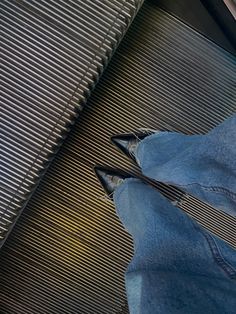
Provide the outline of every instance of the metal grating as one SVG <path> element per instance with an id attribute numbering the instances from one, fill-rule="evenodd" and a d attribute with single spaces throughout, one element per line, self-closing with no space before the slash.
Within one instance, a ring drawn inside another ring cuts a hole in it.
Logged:
<path id="1" fill-rule="evenodd" d="M 123 229 L 115 214 L 113 205 L 103 200 L 103 193 L 93 173 L 92 166 L 96 163 L 121 167 L 134 171 L 138 170 L 109 143 L 109 136 L 115 133 L 134 130 L 140 127 L 166 128 L 189 133 L 203 133 L 215 126 L 236 111 L 236 88 L 236 61 L 234 57 L 205 38 L 175 18 L 162 11 L 153 3 L 146 1 L 117 51 L 70 135 L 53 162 L 46 175 L 31 199 L 17 224 L 0 252 L 0 275 L 2 286 L 0 292 L 0 312 L 5 314 L 86 313 L 128 313 L 125 298 L 123 273 L 132 255 L 132 241 Z M 190 197 L 183 206 L 186 211 L 195 217 L 208 228 L 224 238 L 232 245 L 236 247 L 235 219 L 217 211 Z"/>
<path id="2" fill-rule="evenodd" d="M 66 132 L 83 107 L 87 98 L 138 9 L 143 1 L 139 0 L 103 0 L 69 1 L 55 0 L 45 1 L 21 0 L 4 0 L 0 2 L 1 26 L 2 71 L 3 75 L 1 109 L 1 151 L 0 160 L 1 164 L 0 185 L 0 246 L 10 228 L 19 215 L 19 210 L 23 208 L 31 193 L 54 151 L 65 137 Z"/>

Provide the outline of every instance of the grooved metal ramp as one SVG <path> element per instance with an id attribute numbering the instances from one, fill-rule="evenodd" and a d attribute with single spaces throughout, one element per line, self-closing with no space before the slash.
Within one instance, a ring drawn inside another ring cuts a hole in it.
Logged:
<path id="1" fill-rule="evenodd" d="M 96 163 L 122 167 L 134 171 L 138 170 L 108 143 L 110 135 L 143 127 L 154 128 L 164 128 L 190 133 L 204 133 L 234 113 L 236 108 L 236 61 L 234 57 L 172 16 L 159 9 L 156 5 L 146 1 L 117 51 L 70 135 L 58 154 L 36 192 L 31 199 L 0 253 L 0 276 L 1 280 L 0 299 L 0 313 L 8 314 L 81 313 L 127 313 L 123 276 L 126 266 L 132 255 L 132 241 L 121 225 L 115 214 L 113 205 L 102 198 L 103 192 L 96 180 L 92 168 Z M 182 207 L 208 228 L 236 247 L 235 219 L 217 211 L 193 198 L 185 198 Z M 176 191 L 172 189 L 174 198 Z"/>

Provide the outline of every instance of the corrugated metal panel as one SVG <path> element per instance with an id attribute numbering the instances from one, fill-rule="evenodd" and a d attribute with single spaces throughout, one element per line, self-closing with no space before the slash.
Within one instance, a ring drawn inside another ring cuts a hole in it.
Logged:
<path id="1" fill-rule="evenodd" d="M 137 172 L 136 168 L 109 143 L 109 136 L 116 133 L 128 131 L 142 127 L 157 128 L 166 128 L 191 134 L 196 133 L 204 133 L 235 112 L 236 82 L 235 72 L 236 68 L 235 58 L 175 18 L 158 9 L 157 5 L 146 2 L 134 22 L 103 76 L 75 126 L 28 205 L 0 253 L 0 273 L 2 285 L 0 292 L 1 303 L 0 310 L 3 314 L 48 313 L 126 313 L 123 273 L 132 255 L 132 241 L 123 229 L 115 214 L 114 206 L 102 198 L 103 192 L 94 175 L 92 166 L 96 163 L 122 167 Z M 235 220 L 192 198 L 185 198 L 182 207 L 209 228 L 225 238 L 229 243 L 236 247 Z M 165 194 L 170 193 L 170 197 L 179 196 L 176 190 L 165 189 Z M 163 185 L 158 187 L 163 190 Z"/>
<path id="2" fill-rule="evenodd" d="M 0 2 L 1 26 L 2 72 L 3 73 L 1 111 L 1 153 L 0 160 L 1 164 L 0 193 L 0 240 L 5 238 L 8 230 L 18 215 L 19 210 L 24 206 L 43 169 L 47 166 L 48 160 L 57 147 L 58 143 L 64 138 L 69 126 L 79 114 L 93 86 L 97 81 L 104 68 L 143 0 L 109 0 L 63 1 L 59 0 L 41 1 L 24 0 L 20 1 L 4 0 Z"/>

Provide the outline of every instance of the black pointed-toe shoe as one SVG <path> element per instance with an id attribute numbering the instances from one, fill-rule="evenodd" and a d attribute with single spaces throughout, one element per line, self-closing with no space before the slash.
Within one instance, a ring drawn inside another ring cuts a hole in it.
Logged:
<path id="1" fill-rule="evenodd" d="M 111 137 L 111 142 L 122 152 L 128 157 L 134 161 L 136 162 L 135 156 L 135 152 L 138 145 L 141 140 L 150 135 L 155 133 L 155 131 L 149 131 L 147 132 L 128 133 L 115 135 Z"/>
<path id="2" fill-rule="evenodd" d="M 113 200 L 113 193 L 116 188 L 127 178 L 131 178 L 133 176 L 119 169 L 115 169 L 110 167 L 104 166 L 100 166 L 96 165 L 94 168 L 95 173 L 99 181 L 110 199 Z"/>

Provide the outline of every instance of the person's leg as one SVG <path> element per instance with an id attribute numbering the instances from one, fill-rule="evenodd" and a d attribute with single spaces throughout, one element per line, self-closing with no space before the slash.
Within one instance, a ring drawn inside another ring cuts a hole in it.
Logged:
<path id="1" fill-rule="evenodd" d="M 236 216 L 236 115 L 235 115 L 205 135 L 196 135 L 190 136 L 172 132 L 157 133 L 147 137 L 139 143 L 136 152 L 136 158 L 142 170 L 143 174 L 155 180 L 174 185 L 208 203 L 215 207 Z"/>
<path id="2" fill-rule="evenodd" d="M 188 313 L 195 314 L 204 312 L 218 314 L 226 313 L 231 314 L 235 313 L 236 303 L 236 252 L 228 245 L 203 229 L 185 213 L 173 205 L 155 189 L 137 179 L 127 179 L 115 190 L 114 199 L 117 213 L 126 229 L 132 236 L 134 243 L 134 256 L 127 269 L 126 276 L 126 285 L 130 314 L 184 314 Z"/>

